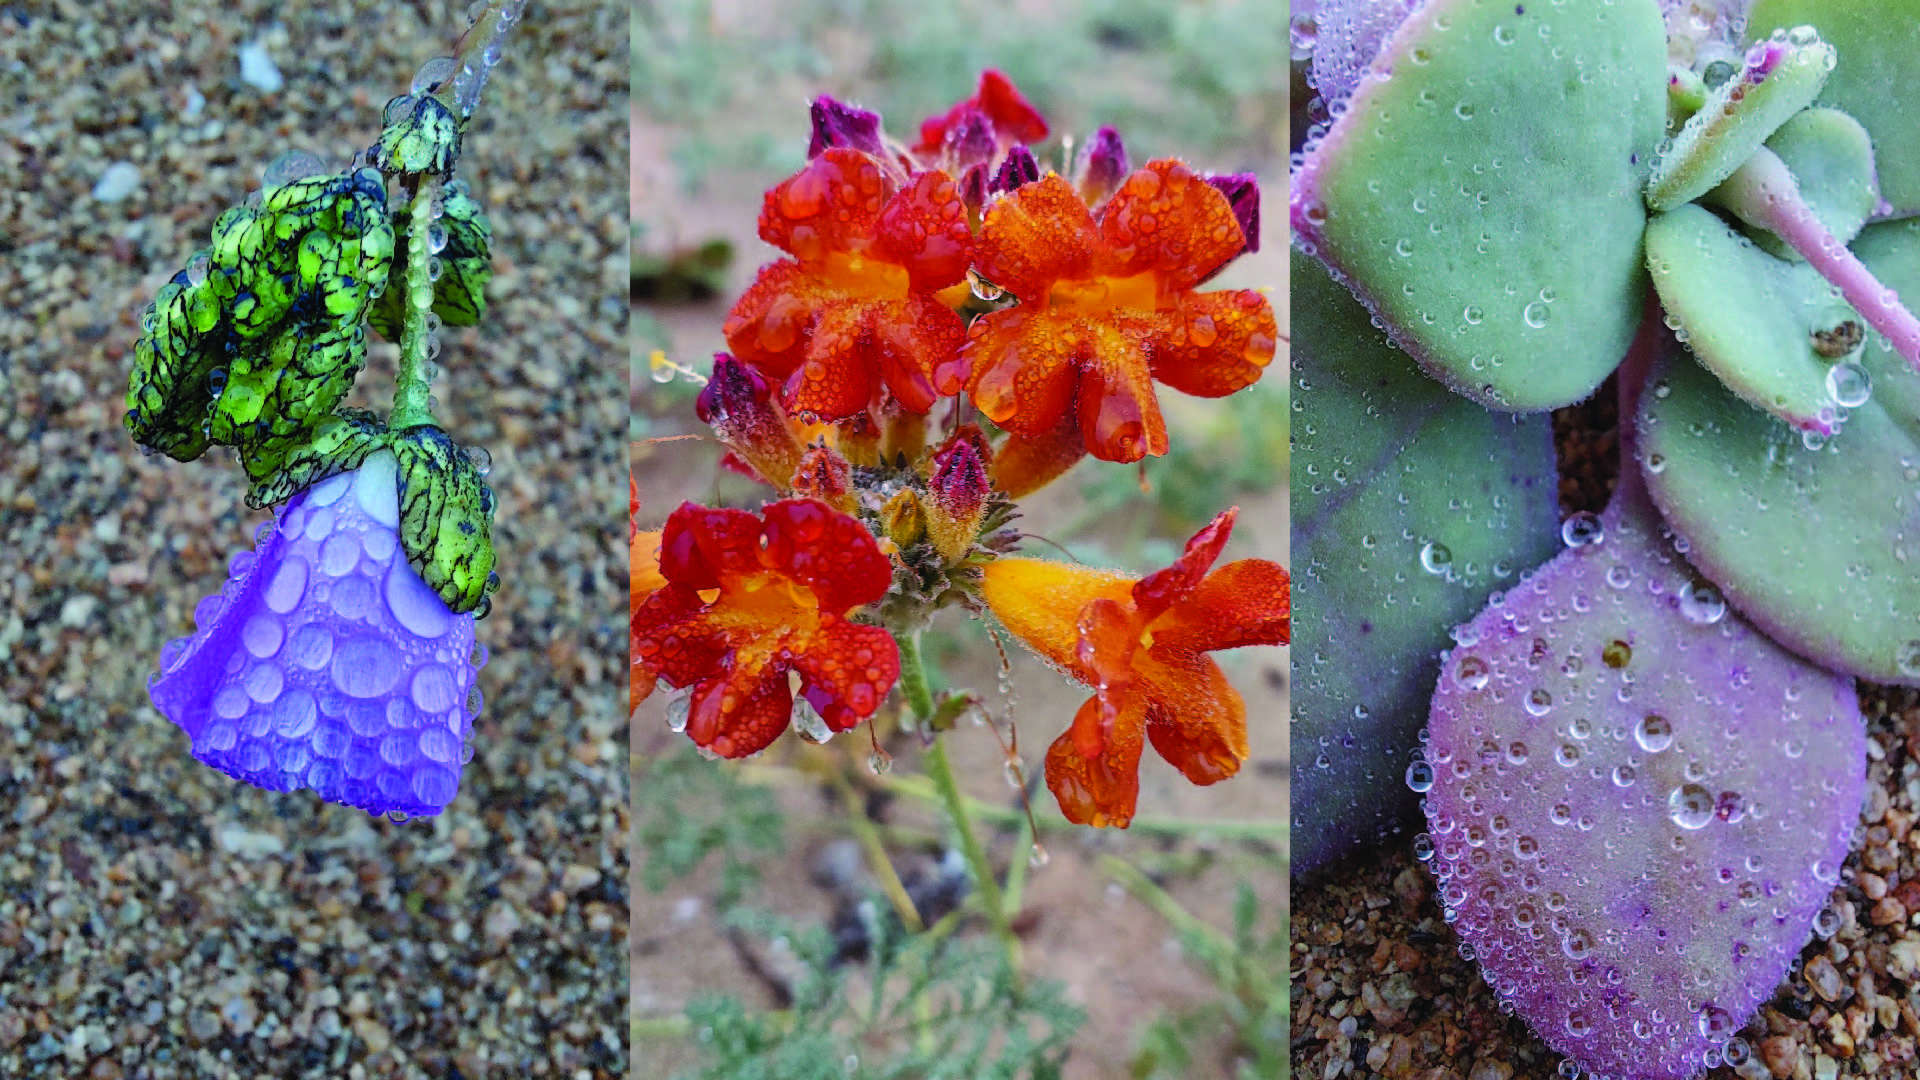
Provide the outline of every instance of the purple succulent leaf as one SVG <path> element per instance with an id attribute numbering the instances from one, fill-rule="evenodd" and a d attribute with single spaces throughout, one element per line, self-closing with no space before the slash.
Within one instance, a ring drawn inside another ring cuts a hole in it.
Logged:
<path id="1" fill-rule="evenodd" d="M 853 107 L 823 94 L 811 104 L 812 133 L 807 158 L 815 158 L 827 148 L 846 147 L 882 158 L 887 157 L 880 133 L 880 118 L 877 113 Z"/>
<path id="2" fill-rule="evenodd" d="M 1259 249 L 1260 209 L 1260 193 L 1257 176 L 1252 173 L 1205 176 L 1205 181 L 1226 196 L 1245 239 L 1243 253 L 1256 253 Z"/>
<path id="3" fill-rule="evenodd" d="M 276 792 L 310 788 L 325 799 L 379 813 L 438 814 L 456 795 L 477 705 L 476 675 L 485 651 L 475 649 L 473 615 L 454 615 L 412 569 L 400 545 L 396 458 L 382 450 L 353 472 L 334 477 L 296 496 L 257 535 L 258 551 L 235 554 L 225 590 L 202 601 L 195 611 L 197 630 L 162 649 L 161 672 L 150 681 L 152 703 L 190 737 L 195 758 L 239 780 Z"/>
<path id="4" fill-rule="evenodd" d="M 1475 952 L 1489 985 L 1553 1047 L 1589 1071 L 1626 1080 L 1680 1080 L 1702 1070 L 1708 1051 L 1726 1043 L 1779 986 L 1838 879 L 1864 792 L 1865 731 L 1853 682 L 1787 654 L 1708 592 L 1669 541 L 1635 473 L 1628 472 L 1608 512 L 1571 530 L 1573 545 L 1457 632 L 1461 644 L 1445 660 L 1429 718 L 1427 761 L 1434 782 L 1425 802 L 1441 895 L 1458 934 Z"/>

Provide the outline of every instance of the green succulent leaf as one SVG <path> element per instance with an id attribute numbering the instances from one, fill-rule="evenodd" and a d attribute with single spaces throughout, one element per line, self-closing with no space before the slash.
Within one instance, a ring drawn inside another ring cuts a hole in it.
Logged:
<path id="1" fill-rule="evenodd" d="M 1489 413 L 1429 380 L 1369 322 L 1368 313 L 1313 260 L 1295 251 L 1292 262 L 1294 396 L 1291 543 L 1295 597 L 1291 804 L 1294 873 L 1307 873 L 1398 827 L 1412 812 L 1414 798 L 1403 781 L 1452 627 L 1480 610 L 1491 590 L 1513 585 L 1519 571 L 1544 561 L 1558 549 L 1553 451 L 1548 418 Z"/>
<path id="2" fill-rule="evenodd" d="M 1796 38 L 1762 42 L 1748 58 L 1747 64 L 1713 91 L 1705 105 L 1691 116 L 1655 164 L 1647 192 L 1647 204 L 1653 211 L 1667 211 L 1698 198 L 1726 179 L 1788 119 L 1814 102 L 1836 62 L 1833 47 L 1816 39 Z"/>
<path id="3" fill-rule="evenodd" d="M 475 326 L 484 315 L 486 302 L 484 290 L 491 277 L 491 226 L 480 204 L 470 194 L 464 182 L 457 181 L 445 187 L 439 223 L 446 231 L 446 245 L 438 254 L 442 268 L 441 276 L 433 285 L 433 310 L 445 325 Z M 369 313 L 373 328 L 390 341 L 400 341 L 404 326 L 405 308 L 404 290 L 395 289 L 382 294 Z M 394 260 L 398 265 L 405 265 L 412 232 L 404 216 L 398 223 Z"/>
<path id="4" fill-rule="evenodd" d="M 1586 398 L 1618 363 L 1637 326 L 1646 284 L 1640 241 L 1646 213 L 1641 195 L 1666 116 L 1666 44 L 1659 6 L 1652 1 L 1517 5 L 1437 0 L 1421 8 L 1394 34 L 1347 107 L 1295 176 L 1292 216 L 1296 232 L 1385 323 L 1394 340 L 1436 378 L 1485 406 L 1540 411 Z"/>
<path id="5" fill-rule="evenodd" d="M 408 560 L 423 580 L 456 614 L 488 608 L 488 598 L 499 586 L 491 535 L 495 499 L 472 460 L 444 431 L 429 424 L 391 433 L 390 443 L 397 456 L 400 481 L 400 538 Z"/>
<path id="6" fill-rule="evenodd" d="M 1857 117 L 1872 138 L 1881 193 L 1896 213 L 1920 212 L 1920 97 L 1905 91 L 1920 84 L 1920 3 L 1915 0 L 1756 0 L 1748 14 L 1748 37 L 1765 38 L 1775 29 L 1810 25 L 1837 51 L 1837 64 L 1815 102 Z"/>
<path id="7" fill-rule="evenodd" d="M 1858 367 L 1871 378 L 1871 395 L 1827 444 L 1810 450 L 1799 434 L 1742 402 L 1696 365 L 1677 363 L 1658 368 L 1638 416 L 1644 470 L 1654 499 L 1669 523 L 1690 542 L 1690 558 L 1747 618 L 1789 649 L 1832 668 L 1878 682 L 1920 686 L 1920 376 L 1877 338 L 1864 344 Z M 1920 220 L 1868 226 L 1852 248 L 1880 280 L 1904 297 L 1920 296 Z"/>
<path id="8" fill-rule="evenodd" d="M 1863 324 L 1830 283 L 1806 262 L 1787 262 L 1767 254 L 1711 212 L 1693 203 L 1654 217 L 1646 229 L 1647 256 L 1655 287 L 1668 317 L 1679 326 L 1697 359 L 1740 397 L 1799 429 L 1830 435 L 1840 412 L 1826 384 L 1830 368 L 1861 339 Z"/>

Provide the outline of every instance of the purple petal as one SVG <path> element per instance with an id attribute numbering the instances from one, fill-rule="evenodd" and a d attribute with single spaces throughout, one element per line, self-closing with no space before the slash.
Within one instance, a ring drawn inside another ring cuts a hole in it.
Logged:
<path id="1" fill-rule="evenodd" d="M 988 190 L 990 194 L 1011 191 L 1027 183 L 1037 181 L 1040 177 L 1040 170 L 1037 161 L 1025 145 L 1017 145 L 1011 148 L 989 185 Z"/>
<path id="2" fill-rule="evenodd" d="M 1205 177 L 1206 181 L 1227 197 L 1245 238 L 1244 253 L 1253 253 L 1259 251 L 1259 215 L 1260 193 L 1256 175 L 1251 172 Z"/>
<path id="3" fill-rule="evenodd" d="M 225 590 L 200 602 L 194 635 L 171 642 L 161 652 L 162 671 L 149 682 L 154 705 L 189 735 L 195 758 L 233 777 L 275 792 L 309 788 L 325 799 L 379 813 L 438 814 L 455 796 L 477 705 L 476 673 L 485 653 L 475 648 L 473 615 L 453 615 L 410 566 L 399 544 L 395 458 L 381 451 L 352 473 L 332 478 L 297 496 L 256 536 L 260 550 L 235 554 Z"/>
<path id="4" fill-rule="evenodd" d="M 809 159 L 816 157 L 826 149 L 833 147 L 847 147 L 879 157 L 886 156 L 880 136 L 880 118 L 878 114 L 843 104 L 826 95 L 821 95 L 811 105 L 812 134 L 808 154 Z"/>
<path id="5" fill-rule="evenodd" d="M 972 165 L 989 163 L 998 148 L 993 122 L 984 114 L 973 110 L 946 131 L 943 143 L 955 168 L 963 170 Z"/>
<path id="6" fill-rule="evenodd" d="M 986 197 L 988 181 L 987 168 L 984 164 L 975 164 L 964 171 L 958 183 L 959 192 L 964 205 L 970 210 L 977 214 L 983 205 Z"/>

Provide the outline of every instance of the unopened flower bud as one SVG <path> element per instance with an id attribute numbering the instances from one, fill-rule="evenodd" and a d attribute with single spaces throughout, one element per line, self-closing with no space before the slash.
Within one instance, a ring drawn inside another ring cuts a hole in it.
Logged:
<path id="1" fill-rule="evenodd" d="M 696 410 L 700 420 L 712 426 L 723 442 L 765 481 L 783 490 L 789 486 L 802 449 L 786 416 L 772 399 L 772 388 L 766 379 L 727 353 L 717 353 L 710 380 L 697 397 Z"/>
<path id="2" fill-rule="evenodd" d="M 841 103 L 826 95 L 821 95 L 811 105 L 812 135 L 808 151 L 809 159 L 817 157 L 829 147 L 846 147 L 881 158 L 887 156 L 880 135 L 880 118 L 878 114 Z"/>
<path id="3" fill-rule="evenodd" d="M 838 447 L 843 456 L 853 465 L 870 467 L 880 465 L 882 429 L 869 410 L 863 410 L 835 424 Z"/>
<path id="4" fill-rule="evenodd" d="M 903 551 L 926 538 L 928 530 L 927 515 L 920 500 L 912 488 L 902 488 L 883 507 L 880 515 L 883 532 Z"/>
<path id="5" fill-rule="evenodd" d="M 928 532 L 938 553 L 950 563 L 964 556 L 977 538 L 991 492 L 987 463 L 976 441 L 957 435 L 934 454 L 925 507 Z"/>
<path id="6" fill-rule="evenodd" d="M 1110 196 L 1129 175 L 1129 161 L 1120 136 L 1115 128 L 1108 126 L 1099 129 L 1084 145 L 1075 162 L 1075 185 L 1083 199 L 1089 206 L 1096 206 Z"/>
<path id="7" fill-rule="evenodd" d="M 1009 151 L 988 187 L 989 193 L 1000 193 L 1014 190 L 1023 185 L 1040 179 L 1041 173 L 1038 163 L 1029 149 L 1023 145 L 1016 145 Z"/>
<path id="8" fill-rule="evenodd" d="M 794 494 L 819 499 L 843 513 L 852 514 L 857 506 L 857 500 L 852 488 L 851 467 L 845 457 L 832 448 L 821 443 L 806 449 L 793 473 L 791 487 Z"/>

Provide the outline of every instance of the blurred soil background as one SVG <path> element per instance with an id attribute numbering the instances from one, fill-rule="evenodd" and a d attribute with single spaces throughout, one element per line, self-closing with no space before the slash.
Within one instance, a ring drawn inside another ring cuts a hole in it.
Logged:
<path id="1" fill-rule="evenodd" d="M 809 101 L 821 92 L 881 113 L 888 131 L 911 142 L 921 120 L 972 94 L 983 67 L 1001 68 L 1045 115 L 1053 133 L 1036 154 L 1057 169 L 1061 137 L 1117 126 L 1133 164 L 1176 155 L 1202 171 L 1258 173 L 1266 206 L 1262 251 L 1240 259 L 1206 288 L 1269 288 L 1286 334 L 1283 134 L 1284 8 L 1257 2 L 970 0 L 934 5 L 855 0 L 760 3 L 652 0 L 634 8 L 634 301 L 631 449 L 643 529 L 656 528 L 681 500 L 757 508 L 769 492 L 716 467 L 721 452 L 694 415 L 695 382 L 654 383 L 646 358 L 653 349 L 699 373 L 708 370 L 728 308 L 776 251 L 755 236 L 763 193 L 805 163 Z M 1012 656 L 1011 692 L 1002 689 L 1001 658 L 982 625 L 950 610 L 925 635 L 937 683 L 979 690 L 997 716 L 1012 713 L 1049 864 L 1027 871 L 1018 792 L 1004 778 L 1005 756 L 991 729 L 964 724 L 946 737 L 961 787 L 983 813 L 995 864 L 1027 875 L 1016 922 L 1025 976 L 1060 983 L 1059 1000 L 1084 1012 L 1064 1064 L 1067 1078 L 1283 1076 L 1287 766 L 1287 650 L 1262 647 L 1215 654 L 1247 701 L 1252 756 L 1236 779 L 1196 789 L 1150 752 L 1143 759 L 1139 817 L 1127 832 L 1069 826 L 1040 779 L 1045 750 L 1089 693 L 1023 654 Z M 850 732 L 819 748 L 785 736 L 761 759 L 742 764 L 703 763 L 666 725 L 659 693 L 634 715 L 636 863 L 633 988 L 640 1075 L 716 1075 L 727 1032 L 688 1018 L 688 1005 L 722 1000 L 772 1020 L 781 1044 L 820 1034 L 837 1076 L 888 1076 L 913 1050 L 855 1018 L 812 1033 L 781 1029 L 817 968 L 798 938 L 834 928 L 841 961 L 862 938 L 852 913 L 877 894 L 856 835 L 871 823 L 910 890 L 941 881 L 952 832 L 928 791 L 915 740 L 879 725 L 894 765 L 885 777 L 869 770 L 866 732 Z M 1021 524 L 1088 563 L 1141 571 L 1165 565 L 1194 531 L 1230 504 L 1241 507 L 1233 541 L 1224 557 L 1287 560 L 1287 400 L 1285 348 L 1256 388 L 1212 402 L 1159 389 L 1175 449 L 1141 470 L 1089 460 L 1023 503 Z M 984 920 L 967 921 L 958 938 L 991 942 Z M 1026 554 L 1065 557 L 1035 542 Z M 876 976 L 855 966 L 855 988 Z"/>
<path id="2" fill-rule="evenodd" d="M 626 565 L 621 496 L 629 237 L 619 165 L 628 136 L 628 11 L 596 0 L 535 0 L 512 35 L 466 137 L 459 169 L 492 220 L 495 270 L 483 325 L 444 334 L 439 416 L 457 440 L 491 450 L 502 588 L 477 633 L 492 655 L 460 795 L 442 816 L 398 824 L 301 793 L 266 794 L 195 763 L 186 737 L 150 705 L 145 687 L 163 642 L 193 630 L 191 613 L 266 516 L 244 508 L 242 474 L 222 449 L 190 464 L 142 456 L 121 425 L 140 312 L 284 149 L 305 148 L 338 169 L 378 135 L 381 106 L 465 29 L 467 2 L 52 2 L 0 5 L 0 656 L 0 1077 L 116 1078 L 335 1077 L 627 1077 L 628 820 L 619 585 Z M 397 349 L 377 340 L 350 404 L 387 409 Z"/>

